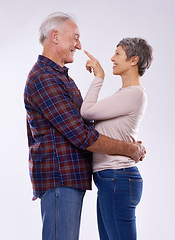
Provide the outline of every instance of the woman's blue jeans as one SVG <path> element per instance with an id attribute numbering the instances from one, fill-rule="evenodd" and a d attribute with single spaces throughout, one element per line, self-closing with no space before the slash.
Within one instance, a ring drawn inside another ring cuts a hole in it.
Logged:
<path id="1" fill-rule="evenodd" d="M 101 240 L 136 240 L 136 224 L 135 209 L 141 198 L 142 193 L 143 181 L 137 167 L 132 167 L 130 168 L 120 169 L 116 170 L 110 169 L 105 170 L 94 173 L 94 181 L 98 189 L 97 206 L 97 214 L 99 233 Z"/>
<path id="2" fill-rule="evenodd" d="M 49 190 L 45 193 L 41 199 L 41 209 L 43 225 L 42 236 L 42 240 L 79 240 L 79 233 L 81 214 L 83 199 L 85 191 L 69 187 L 64 187 L 54 188 Z"/>

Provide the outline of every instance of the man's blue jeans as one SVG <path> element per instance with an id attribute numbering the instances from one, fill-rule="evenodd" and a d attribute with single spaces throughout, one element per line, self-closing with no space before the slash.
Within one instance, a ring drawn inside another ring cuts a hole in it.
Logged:
<path id="1" fill-rule="evenodd" d="M 141 198 L 142 192 L 143 180 L 136 166 L 131 168 L 121 169 L 117 170 L 109 169 L 101 171 L 94 173 L 94 181 L 98 189 L 97 206 L 97 213 L 99 233 L 101 240 L 136 240 L 136 230 L 135 209 Z"/>
<path id="2" fill-rule="evenodd" d="M 85 191 L 79 190 L 74 188 L 61 186 L 61 187 L 48 190 L 41 198 L 41 210 L 43 225 L 42 236 L 42 240 L 79 240 L 79 233 L 81 214 L 83 199 Z"/>

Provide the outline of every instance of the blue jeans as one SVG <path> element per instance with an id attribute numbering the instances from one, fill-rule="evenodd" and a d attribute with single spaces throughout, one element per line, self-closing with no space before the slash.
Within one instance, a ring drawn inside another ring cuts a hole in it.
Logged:
<path id="1" fill-rule="evenodd" d="M 61 186 L 61 187 L 48 190 L 41 198 L 41 210 L 43 225 L 42 236 L 42 240 L 79 240 L 79 233 L 81 214 L 83 199 L 85 191 L 72 188 L 68 187 Z"/>
<path id="2" fill-rule="evenodd" d="M 99 233 L 101 240 L 136 240 L 136 224 L 135 209 L 141 198 L 142 192 L 143 180 L 136 166 L 131 168 L 121 169 L 115 170 L 109 169 L 97 172 L 93 175 L 95 183 L 98 189 L 97 206 L 97 214 Z"/>

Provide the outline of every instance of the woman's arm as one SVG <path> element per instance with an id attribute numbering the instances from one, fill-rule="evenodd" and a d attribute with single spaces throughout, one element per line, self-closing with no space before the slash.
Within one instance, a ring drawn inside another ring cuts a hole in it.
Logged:
<path id="1" fill-rule="evenodd" d="M 134 112 L 138 106 L 142 101 L 143 96 L 143 92 L 138 88 L 129 88 L 121 89 L 114 94 L 102 100 L 97 102 L 99 94 L 100 91 L 103 84 L 104 72 L 99 62 L 91 55 L 87 52 L 85 52 L 90 59 L 90 60 L 87 61 L 86 66 L 87 70 L 91 72 L 92 72 L 92 68 L 95 76 L 95 77 L 86 95 L 82 105 L 81 108 L 80 112 L 83 118 L 89 120 L 104 120 L 129 114 L 129 113 Z"/>
<path id="2" fill-rule="evenodd" d="M 105 120 L 125 115 L 128 115 L 133 112 L 137 111 L 137 110 L 143 102 L 145 98 L 143 91 L 139 88 L 137 87 L 133 87 L 125 89 L 121 89 L 119 90 L 114 94 L 104 99 L 97 102 L 98 98 L 99 92 L 103 83 L 101 79 L 95 77 L 88 91 L 82 104 L 81 109 L 80 111 L 83 118 L 89 120 Z"/>

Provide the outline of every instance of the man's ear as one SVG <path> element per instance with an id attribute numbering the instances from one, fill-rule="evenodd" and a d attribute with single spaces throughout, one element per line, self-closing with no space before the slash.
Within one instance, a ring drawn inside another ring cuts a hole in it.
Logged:
<path id="1" fill-rule="evenodd" d="M 59 34 L 57 30 L 52 30 L 50 34 L 50 36 L 52 40 L 56 45 L 58 42 L 59 36 L 58 38 Z"/>
<path id="2" fill-rule="evenodd" d="M 138 56 L 134 56 L 132 57 L 131 58 L 131 65 L 134 66 L 138 64 L 139 58 Z"/>

